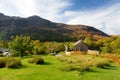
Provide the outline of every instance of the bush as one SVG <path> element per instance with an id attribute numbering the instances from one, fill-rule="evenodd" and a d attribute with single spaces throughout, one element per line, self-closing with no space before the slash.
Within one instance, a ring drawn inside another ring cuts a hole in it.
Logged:
<path id="1" fill-rule="evenodd" d="M 42 64 L 44 63 L 44 59 L 40 56 L 36 56 L 32 59 L 28 60 L 29 63 Z"/>
<path id="2" fill-rule="evenodd" d="M 6 60 L 4 59 L 0 59 L 0 68 L 4 68 L 6 65 Z"/>
<path id="3" fill-rule="evenodd" d="M 11 68 L 18 68 L 22 66 L 21 61 L 20 59 L 16 59 L 12 57 L 8 58 L 7 57 L 6 67 Z"/>

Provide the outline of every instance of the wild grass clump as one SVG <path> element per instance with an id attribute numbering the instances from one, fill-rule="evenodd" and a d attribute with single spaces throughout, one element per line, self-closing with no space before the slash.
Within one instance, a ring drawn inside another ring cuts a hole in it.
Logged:
<path id="1" fill-rule="evenodd" d="M 90 59 L 87 57 L 86 57 L 79 55 L 81 56 L 63 56 L 58 58 L 59 61 L 64 62 L 62 61 L 67 62 L 67 64 L 61 67 L 60 70 L 65 71 L 70 71 L 74 70 L 81 71 L 86 71 L 90 69 L 90 65 L 87 61 Z"/>
<path id="2" fill-rule="evenodd" d="M 68 65 L 61 66 L 59 69 L 63 71 L 71 71 L 76 69 L 76 65 L 74 64 L 66 64 Z"/>
<path id="3" fill-rule="evenodd" d="M 72 70 L 81 71 L 89 71 L 90 69 L 90 65 L 84 64 L 86 65 L 82 64 L 84 65 L 80 64 L 67 64 L 65 65 L 60 67 L 59 69 L 63 71 L 74 71 Z"/>
<path id="4" fill-rule="evenodd" d="M 6 65 L 6 60 L 4 59 L 0 59 L 0 68 L 4 68 Z"/>
<path id="5" fill-rule="evenodd" d="M 33 58 L 28 60 L 28 63 L 32 63 L 39 64 L 43 64 L 44 62 L 44 58 L 43 60 L 42 56 L 34 56 Z"/>
<path id="6" fill-rule="evenodd" d="M 106 54 L 100 55 L 105 58 L 106 58 L 111 62 L 113 62 L 119 65 L 120 67 L 120 55 L 116 54 L 112 54 L 108 53 L 110 54 Z"/>
<path id="7" fill-rule="evenodd" d="M 7 68 L 20 68 L 22 66 L 21 61 L 20 59 L 17 59 L 13 57 L 9 57 L 11 58 L 7 58 L 6 65 Z"/>
<path id="8" fill-rule="evenodd" d="M 40 56 L 36 56 L 35 58 L 34 56 L 34 63 L 37 64 L 43 64 L 44 63 L 44 59 Z"/>
<path id="9" fill-rule="evenodd" d="M 13 57 L 8 57 L 10 58 L 4 58 L 0 59 L 0 68 L 5 68 L 3 67 L 12 68 L 20 68 L 22 65 L 21 60 Z"/>
<path id="10" fill-rule="evenodd" d="M 110 62 L 108 60 L 101 58 L 95 58 L 91 60 L 91 66 L 93 67 L 104 68 L 106 66 L 110 66 Z"/>
<path id="11" fill-rule="evenodd" d="M 33 57 L 32 59 L 30 59 L 29 58 L 28 63 L 34 63 Z"/>
<path id="12" fill-rule="evenodd" d="M 89 71 L 90 69 L 90 63 L 87 62 L 84 62 L 76 64 L 77 68 L 76 69 L 80 71 Z"/>
<path id="13" fill-rule="evenodd" d="M 88 71 L 92 68 L 90 67 L 104 68 L 106 66 L 110 66 L 110 62 L 107 60 L 103 58 L 93 56 L 83 55 L 73 55 L 75 56 L 71 55 L 73 56 L 63 56 L 58 58 L 59 61 L 63 62 L 63 61 L 67 63 L 67 64 L 61 67 L 60 69 L 63 71 L 69 71 L 73 70 L 82 71 Z"/>
<path id="14" fill-rule="evenodd" d="M 66 55 L 57 57 L 58 60 L 62 62 L 65 62 L 68 58 L 68 56 L 64 56 Z"/>

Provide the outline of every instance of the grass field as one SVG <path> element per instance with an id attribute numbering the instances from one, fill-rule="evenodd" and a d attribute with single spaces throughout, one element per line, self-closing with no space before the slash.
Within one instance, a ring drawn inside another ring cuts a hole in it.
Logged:
<path id="1" fill-rule="evenodd" d="M 22 60 L 23 66 L 25 66 L 20 69 L 15 69 L 1 68 L 0 71 L 0 80 L 78 80 L 77 73 L 76 71 L 70 72 L 63 72 L 59 70 L 59 67 L 63 65 L 63 64 L 59 62 L 56 58 L 57 57 L 50 56 L 46 56 L 44 57 L 45 63 L 44 65 L 39 65 L 31 64 L 27 62 L 28 60 L 28 58 Z"/>
<path id="2" fill-rule="evenodd" d="M 120 80 L 120 75 L 119 77 L 120 71 L 120 67 L 114 65 L 111 67 L 105 69 L 95 68 L 88 72 L 84 72 L 82 73 L 75 71 L 67 72 L 58 70 L 60 66 L 64 66 L 65 63 L 62 63 L 57 60 L 56 57 L 52 56 L 44 56 L 45 64 L 41 65 L 39 65 L 31 64 L 27 62 L 29 58 L 25 58 L 22 60 L 23 66 L 21 69 L 15 69 L 1 68 L 0 71 L 0 80 Z"/>

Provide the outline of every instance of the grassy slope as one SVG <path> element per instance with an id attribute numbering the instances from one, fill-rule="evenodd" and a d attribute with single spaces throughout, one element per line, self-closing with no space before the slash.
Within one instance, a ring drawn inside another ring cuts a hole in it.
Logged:
<path id="1" fill-rule="evenodd" d="M 56 58 L 52 56 L 46 56 L 44 57 L 46 64 L 42 65 L 36 65 L 27 63 L 27 60 L 29 59 L 24 59 L 22 60 L 24 67 L 20 69 L 8 69 L 6 68 L 0 69 L 0 80 L 119 80 L 120 78 L 119 73 L 120 75 L 120 67 L 115 67 L 117 66 L 112 67 L 109 69 L 98 69 L 100 68 L 94 69 L 90 72 L 84 72 L 83 75 L 79 75 L 79 78 L 78 76 L 78 72 L 74 71 L 70 72 L 63 72 L 58 69 L 60 66 L 64 64 L 65 63 L 62 63 L 56 60 Z"/>

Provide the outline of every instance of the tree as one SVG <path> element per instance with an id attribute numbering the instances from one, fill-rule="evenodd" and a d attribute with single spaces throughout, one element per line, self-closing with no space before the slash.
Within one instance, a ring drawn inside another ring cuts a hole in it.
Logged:
<path id="1" fill-rule="evenodd" d="M 98 39 L 100 40 L 96 41 L 95 45 L 96 49 L 97 50 L 101 51 L 101 47 L 102 48 L 104 44 L 103 39 Z"/>
<path id="2" fill-rule="evenodd" d="M 113 52 L 120 54 L 120 38 L 118 37 L 117 39 L 111 42 L 111 46 L 113 50 Z"/>
<path id="3" fill-rule="evenodd" d="M 112 49 L 110 43 L 106 43 L 105 42 L 104 47 L 100 48 L 102 49 L 102 53 L 111 53 L 112 51 Z"/>
<path id="4" fill-rule="evenodd" d="M 0 48 L 8 48 L 8 41 L 6 40 L 0 40 Z"/>
<path id="5" fill-rule="evenodd" d="M 45 42 L 44 44 L 46 51 L 45 49 L 45 53 L 54 53 L 55 45 L 54 44 L 56 43 L 50 42 Z"/>
<path id="6" fill-rule="evenodd" d="M 27 36 L 19 35 L 21 36 L 16 35 L 16 36 L 11 38 L 12 40 L 9 44 L 9 48 L 12 50 L 15 55 L 20 55 L 18 56 L 23 57 L 25 55 L 27 55 L 26 52 L 27 49 L 30 44 L 31 40 L 32 39 L 28 36 Z"/>
<path id="7" fill-rule="evenodd" d="M 46 42 L 44 43 L 45 49 L 45 53 L 57 53 L 64 50 L 64 44 L 63 43 L 53 42 Z"/>
<path id="8" fill-rule="evenodd" d="M 94 49 L 94 45 L 95 47 L 94 42 L 90 37 L 86 37 L 84 41 L 89 47 L 90 49 Z"/>
<path id="9" fill-rule="evenodd" d="M 36 41 L 33 41 L 33 53 L 34 55 L 43 54 L 45 53 L 45 47 L 43 43 L 38 40 L 34 40 Z"/>
<path id="10" fill-rule="evenodd" d="M 101 51 L 104 53 L 118 53 L 120 49 L 118 48 L 120 48 L 119 43 L 120 45 L 120 38 L 112 36 L 113 37 L 105 38 L 107 39 L 102 39 L 99 43 L 101 46 Z"/>

